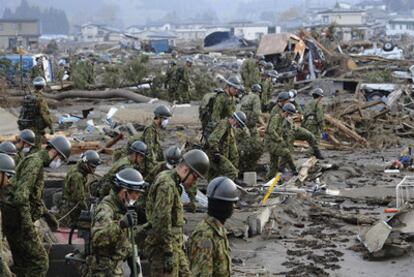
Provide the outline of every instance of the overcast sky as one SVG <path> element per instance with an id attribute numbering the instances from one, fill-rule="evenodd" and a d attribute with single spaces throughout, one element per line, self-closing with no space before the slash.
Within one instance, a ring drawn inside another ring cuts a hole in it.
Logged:
<path id="1" fill-rule="evenodd" d="M 82 24 L 86 21 L 98 21 L 104 18 L 109 18 L 114 21 L 122 21 L 125 26 L 145 23 L 148 19 L 155 20 L 162 17 L 168 12 L 174 11 L 181 17 L 191 18 L 204 11 L 213 9 L 221 21 L 229 21 L 241 18 L 257 17 L 261 12 L 272 10 L 279 12 L 283 11 L 293 6 L 300 8 L 305 5 L 333 7 L 337 0 L 228 0 L 28 0 L 29 3 L 44 7 L 52 6 L 65 10 L 72 24 Z M 20 4 L 20 0 L 0 0 L 0 14 L 5 7 L 14 8 Z M 347 0 L 348 4 L 359 0 Z"/>

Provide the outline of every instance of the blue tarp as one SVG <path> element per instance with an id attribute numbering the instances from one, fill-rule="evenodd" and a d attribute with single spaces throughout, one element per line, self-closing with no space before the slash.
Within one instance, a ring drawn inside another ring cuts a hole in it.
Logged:
<path id="1" fill-rule="evenodd" d="M 169 40 L 167 39 L 161 39 L 159 40 L 151 40 L 150 43 L 151 47 L 156 54 L 160 53 L 165 52 L 163 53 L 170 52 Z"/>

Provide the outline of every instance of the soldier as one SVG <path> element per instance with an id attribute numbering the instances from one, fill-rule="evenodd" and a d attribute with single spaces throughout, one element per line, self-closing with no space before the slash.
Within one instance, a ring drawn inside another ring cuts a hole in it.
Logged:
<path id="1" fill-rule="evenodd" d="M 109 194 L 113 184 L 113 180 L 117 172 L 125 168 L 131 167 L 136 169 L 144 174 L 144 177 L 151 172 L 150 164 L 147 160 L 148 148 L 144 142 L 138 140 L 133 143 L 129 146 L 128 156 L 125 157 L 117 161 L 113 164 L 111 169 L 103 176 L 99 183 L 99 187 L 97 192 L 94 190 L 93 195 L 97 196 L 101 199 Z"/>
<path id="2" fill-rule="evenodd" d="M 87 267 L 83 274 L 86 277 L 104 277 L 108 276 L 115 277 L 124 277 L 123 265 L 124 261 L 132 255 L 133 251 L 131 241 L 128 235 L 132 228 L 138 224 L 138 216 L 133 208 L 134 204 L 142 195 L 148 185 L 143 179 L 142 175 L 136 170 L 131 168 L 127 168 L 118 172 L 113 182 L 114 188 L 97 206 L 92 217 L 91 240 L 91 255 L 87 257 L 86 262 Z M 135 241 L 137 240 L 135 232 L 131 235 Z"/>
<path id="3" fill-rule="evenodd" d="M 234 112 L 232 116 L 222 120 L 217 126 L 211 134 L 208 139 L 206 147 L 208 154 L 213 163 L 212 164 L 209 173 L 209 180 L 210 180 L 218 176 L 225 176 L 233 180 L 237 178 L 238 174 L 239 155 L 237 145 L 234 128 L 245 128 L 247 119 L 245 113 L 238 111 L 240 112 Z"/>
<path id="4" fill-rule="evenodd" d="M 36 96 L 37 103 L 38 109 L 37 117 L 35 118 L 36 126 L 32 128 L 35 134 L 35 144 L 37 148 L 40 148 L 41 140 L 45 133 L 45 129 L 49 127 L 49 132 L 51 135 L 54 134 L 52 123 L 53 123 L 52 118 L 50 114 L 49 107 L 47 103 L 42 94 L 43 90 L 46 86 L 46 82 L 44 78 L 40 77 L 36 77 L 33 81 L 34 90 L 33 95 Z"/>
<path id="5" fill-rule="evenodd" d="M 180 104 L 186 103 L 189 103 L 191 99 L 190 86 L 191 85 L 190 78 L 190 70 L 192 66 L 192 62 L 193 63 L 191 59 L 187 59 L 185 65 L 176 69 L 173 81 L 174 82 L 173 87 L 175 91 L 175 95 L 174 100 L 178 100 L 176 101 Z"/>
<path id="6" fill-rule="evenodd" d="M 0 144 L 0 153 L 5 154 L 11 156 L 14 160 L 17 165 L 17 154 L 18 154 L 16 146 L 11 142 L 9 141 L 5 141 L 1 143 Z"/>
<path id="7" fill-rule="evenodd" d="M 30 73 L 30 79 L 32 80 L 36 78 L 36 77 L 40 77 L 45 78 L 44 70 L 43 65 L 42 59 L 43 58 L 39 57 L 37 58 L 36 59 L 36 64 L 31 68 Z"/>
<path id="8" fill-rule="evenodd" d="M 24 158 L 20 163 L 16 170 L 16 175 L 12 180 L 12 185 L 7 193 L 3 202 L 2 208 L 4 233 L 6 235 L 13 257 L 13 272 L 18 276 L 46 276 L 48 269 L 48 256 L 35 227 L 33 223 L 42 216 L 47 220 L 53 220 L 57 226 L 56 219 L 52 218 L 45 206 L 43 201 L 44 179 L 43 173 L 45 165 L 54 170 L 62 165 L 62 160 L 68 160 L 71 150 L 71 143 L 64 137 L 58 136 L 49 141 L 46 148 Z"/>
<path id="9" fill-rule="evenodd" d="M 266 179 L 272 179 L 278 171 L 283 169 L 287 165 L 292 170 L 293 174 L 297 174 L 297 170 L 292 157 L 294 134 L 294 129 L 292 116 L 296 114 L 296 110 L 293 104 L 288 103 L 283 106 L 282 111 L 275 114 L 270 118 L 264 137 L 265 148 L 270 154 L 270 168 Z"/>
<path id="10" fill-rule="evenodd" d="M 145 180 L 149 183 L 153 183 L 153 181 L 155 181 L 156 176 L 163 171 L 168 170 L 174 169 L 179 162 L 181 158 L 181 149 L 177 146 L 171 146 L 166 150 L 164 154 L 165 158 L 165 162 L 160 162 L 153 168 L 151 172 Z"/>
<path id="11" fill-rule="evenodd" d="M 278 94 L 280 95 L 277 96 L 276 105 L 272 108 L 270 113 L 270 117 L 272 117 L 276 114 L 280 113 L 281 112 L 284 105 L 290 102 L 290 97 L 289 92 L 285 91 L 282 92 Z"/>
<path id="12" fill-rule="evenodd" d="M 317 140 L 318 145 L 320 140 L 322 130 L 325 128 L 324 123 L 324 110 L 321 101 L 324 95 L 323 89 L 317 88 L 312 91 L 313 100 L 306 104 L 304 110 L 304 120 L 301 125 L 308 130 L 314 135 Z"/>
<path id="13" fill-rule="evenodd" d="M 254 84 L 251 89 L 251 94 L 250 92 L 242 98 L 241 105 L 241 111 L 245 113 L 247 118 L 247 122 L 246 125 L 249 131 L 249 136 L 241 135 L 236 134 L 237 140 L 237 145 L 239 150 L 240 162 L 239 167 L 241 171 L 256 170 L 255 166 L 258 160 L 263 152 L 263 145 L 259 137 L 259 134 L 257 130 L 257 125 L 259 124 L 263 126 L 265 125 L 261 117 L 261 102 L 259 96 L 261 92 L 261 86 L 258 84 Z"/>
<path id="14" fill-rule="evenodd" d="M 95 151 L 89 150 L 81 155 L 81 159 L 74 165 L 70 167 L 65 178 L 62 199 L 59 204 L 59 213 L 61 217 L 61 221 L 65 226 L 70 227 L 74 226 L 78 220 L 82 210 L 87 210 L 89 206 L 88 204 L 90 195 L 90 189 L 88 183 L 88 175 L 93 175 L 97 167 L 101 162 L 100 155 Z"/>
<path id="15" fill-rule="evenodd" d="M 209 161 L 208 157 L 203 151 L 194 149 L 189 151 L 183 155 L 182 159 L 175 169 L 161 172 L 153 185 L 151 185 L 147 199 L 147 207 L 146 211 L 149 224 L 148 236 L 146 240 L 146 255 L 150 263 L 150 268 L 151 276 L 161 277 L 166 276 L 177 277 L 179 276 L 184 277 L 191 276 L 188 260 L 183 250 L 183 230 L 184 222 L 183 207 L 180 199 L 183 189 L 188 189 L 195 184 L 198 178 L 202 178 L 207 174 L 209 167 Z"/>
<path id="16" fill-rule="evenodd" d="M 267 70 L 262 73 L 262 80 L 261 85 L 262 89 L 261 98 L 261 103 L 262 111 L 264 112 L 268 112 L 270 111 L 269 106 L 269 104 L 273 90 L 273 83 L 272 79 L 277 77 L 277 72 L 274 70 Z M 270 62 L 269 66 L 267 63 L 267 68 L 272 68 L 273 66 Z"/>
<path id="17" fill-rule="evenodd" d="M 208 214 L 203 221 L 198 224 L 195 229 L 190 238 L 189 257 L 192 275 L 194 277 L 208 276 L 221 277 L 231 277 L 231 261 L 229 241 L 228 241 L 224 224 L 227 219 L 230 218 L 233 212 L 235 202 L 239 199 L 236 185 L 233 181 L 225 177 L 217 177 L 210 182 L 207 187 L 208 207 Z"/>
<path id="18" fill-rule="evenodd" d="M 244 60 L 241 67 L 241 75 L 243 82 L 244 86 L 249 88 L 254 84 L 258 83 L 260 79 L 260 73 L 256 60 L 253 59 L 253 53 L 249 51 L 247 59 Z"/>
<path id="19" fill-rule="evenodd" d="M 297 96 L 297 91 L 293 89 L 289 91 L 290 101 L 295 107 L 297 111 L 297 114 L 298 112 L 301 116 L 303 113 L 303 111 L 301 106 L 298 102 L 296 98 Z"/>
<path id="20" fill-rule="evenodd" d="M 20 134 L 16 137 L 16 141 L 15 145 L 18 152 L 17 154 L 16 161 L 17 166 L 21 160 L 23 160 L 24 157 L 29 155 L 35 153 L 37 149 L 33 146 L 35 146 L 35 134 L 32 130 L 28 129 L 25 129 L 20 132 Z"/>
<path id="21" fill-rule="evenodd" d="M 173 84 L 173 80 L 174 81 L 177 68 L 177 63 L 175 59 L 171 60 L 168 68 L 166 72 L 165 80 L 164 85 L 168 90 L 168 97 L 170 102 L 173 102 L 174 100 L 175 88 Z"/>
<path id="22" fill-rule="evenodd" d="M 117 158 L 114 154 L 114 160 L 116 161 L 121 157 L 125 156 L 131 144 L 139 139 L 147 145 L 148 149 L 146 156 L 148 163 L 152 163 L 153 166 L 158 162 L 164 161 L 163 150 L 160 141 L 160 130 L 166 128 L 169 122 L 169 118 L 173 115 L 167 106 L 163 105 L 160 105 L 155 108 L 154 112 L 154 116 L 153 120 L 151 124 L 145 127 L 143 134 L 136 135 L 130 138 L 128 141 L 127 147 L 121 153 L 117 154 Z"/>
<path id="23" fill-rule="evenodd" d="M 9 156 L 5 154 L 0 154 L 0 190 L 2 191 L 6 189 L 10 184 L 10 180 L 15 174 L 15 163 L 13 159 Z M 11 277 L 12 275 L 4 257 L 3 236 L 1 229 L 1 213 L 0 215 L 0 276 Z"/>

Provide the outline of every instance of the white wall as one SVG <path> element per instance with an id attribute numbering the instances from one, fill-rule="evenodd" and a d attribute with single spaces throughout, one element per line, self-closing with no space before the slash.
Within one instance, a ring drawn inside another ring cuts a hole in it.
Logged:
<path id="1" fill-rule="evenodd" d="M 406 23 L 402 22 L 397 22 L 395 23 L 391 22 L 386 25 L 386 34 L 389 35 L 397 35 L 408 34 L 412 36 L 414 36 L 414 20 L 411 22 Z"/>
<path id="2" fill-rule="evenodd" d="M 253 40 L 260 39 L 263 35 L 268 34 L 268 27 L 266 26 L 262 26 L 264 27 L 234 27 L 234 35 L 240 37 L 241 37 L 247 40 Z"/>
<path id="3" fill-rule="evenodd" d="M 363 13 L 324 13 L 319 15 L 320 19 L 323 24 L 330 24 L 335 22 L 338 25 L 360 25 L 365 24 L 365 14 Z"/>

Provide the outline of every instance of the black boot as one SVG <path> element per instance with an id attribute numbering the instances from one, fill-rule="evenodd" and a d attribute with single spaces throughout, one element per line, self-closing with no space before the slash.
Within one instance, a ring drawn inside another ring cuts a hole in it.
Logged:
<path id="1" fill-rule="evenodd" d="M 314 154 L 316 158 L 320 160 L 324 160 L 324 156 L 323 158 L 321 151 L 317 148 L 318 149 L 314 149 Z"/>

